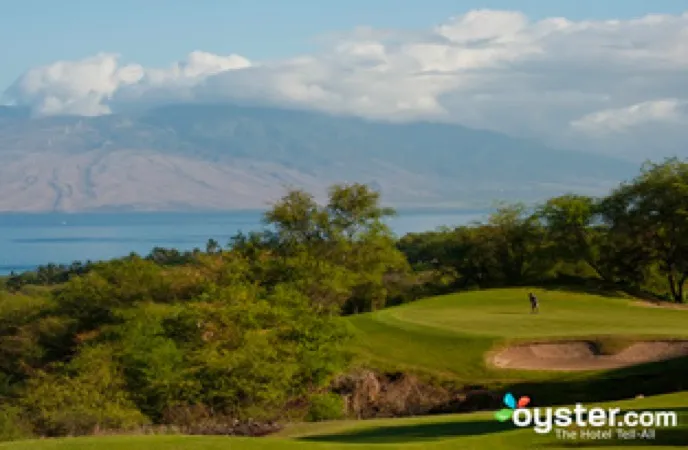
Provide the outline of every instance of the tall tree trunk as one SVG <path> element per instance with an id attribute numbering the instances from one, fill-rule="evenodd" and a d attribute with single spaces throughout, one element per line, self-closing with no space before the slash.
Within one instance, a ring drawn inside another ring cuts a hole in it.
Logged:
<path id="1" fill-rule="evenodd" d="M 684 288 L 685 284 L 688 279 L 688 271 L 687 273 L 683 273 L 678 283 L 678 291 L 679 297 L 678 302 L 680 303 L 684 303 L 685 299 L 684 292 Z"/>
<path id="2" fill-rule="evenodd" d="M 677 288 L 674 275 L 673 270 L 669 269 L 667 273 L 667 279 L 671 293 L 672 299 L 676 302 L 678 302 L 677 293 Z"/>
<path id="3" fill-rule="evenodd" d="M 669 285 L 673 301 L 676 303 L 684 303 L 684 288 L 685 284 L 688 279 L 688 273 L 682 273 L 678 279 L 675 277 L 673 270 L 668 270 L 667 278 Z"/>

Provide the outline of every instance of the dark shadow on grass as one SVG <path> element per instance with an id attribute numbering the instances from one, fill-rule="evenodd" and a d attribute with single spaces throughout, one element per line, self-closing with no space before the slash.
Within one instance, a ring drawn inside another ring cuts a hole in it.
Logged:
<path id="1" fill-rule="evenodd" d="M 589 278 L 569 276 L 562 276 L 555 279 L 535 283 L 534 286 L 551 291 L 557 291 L 596 295 L 606 297 L 619 297 L 625 295 L 652 302 L 657 302 L 663 300 L 668 300 L 659 297 L 654 293 L 637 288 L 593 278 Z"/>
<path id="2" fill-rule="evenodd" d="M 442 422 L 436 423 L 426 423 L 410 425 L 389 426 L 358 430 L 343 433 L 304 437 L 299 439 L 304 441 L 319 442 L 360 443 L 405 443 L 410 440 L 419 441 L 426 441 L 463 436 L 478 436 L 514 430 L 514 425 L 510 422 L 504 422 L 491 421 Z"/>
<path id="3" fill-rule="evenodd" d="M 645 364 L 600 372 L 585 378 L 549 381 L 518 382 L 504 386 L 504 392 L 511 392 L 516 396 L 531 396 L 534 406 L 549 406 L 565 404 L 615 401 L 635 398 L 639 394 L 646 396 L 671 393 L 688 389 L 688 356 L 665 361 Z"/>

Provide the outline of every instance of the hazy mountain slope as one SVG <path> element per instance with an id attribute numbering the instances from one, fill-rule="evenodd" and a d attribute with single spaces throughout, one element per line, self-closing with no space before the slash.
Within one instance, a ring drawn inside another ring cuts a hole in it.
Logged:
<path id="1" fill-rule="evenodd" d="M 427 123 L 393 124 L 300 111 L 219 105 L 178 105 L 154 109 L 137 114 L 94 117 L 59 117 L 31 119 L 21 110 L 0 108 L 0 211 L 70 211 L 100 209 L 136 209 L 143 210 L 260 208 L 283 193 L 285 186 L 301 187 L 320 195 L 335 181 L 363 181 L 380 188 L 386 200 L 394 204 L 482 206 L 497 198 L 529 200 L 571 190 L 597 194 L 637 170 L 626 162 L 591 154 L 557 151 L 535 143 L 459 126 Z"/>

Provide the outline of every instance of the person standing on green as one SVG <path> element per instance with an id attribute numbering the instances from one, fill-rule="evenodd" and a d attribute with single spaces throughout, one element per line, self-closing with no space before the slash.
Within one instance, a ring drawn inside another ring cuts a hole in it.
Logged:
<path id="1" fill-rule="evenodd" d="M 529 292 L 529 298 L 531 306 L 531 313 L 537 313 L 539 310 L 539 306 L 537 297 L 531 292 L 530 294 Z"/>

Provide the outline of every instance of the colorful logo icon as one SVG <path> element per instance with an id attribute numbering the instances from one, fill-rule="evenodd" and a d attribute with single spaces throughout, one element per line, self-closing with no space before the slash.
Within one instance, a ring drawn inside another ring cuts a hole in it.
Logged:
<path id="1" fill-rule="evenodd" d="M 495 418 L 501 422 L 505 422 L 511 419 L 514 410 L 518 408 L 525 408 L 530 402 L 530 398 L 526 396 L 519 397 L 518 403 L 515 398 L 511 393 L 507 393 L 503 398 L 503 402 L 507 407 L 500 410 L 495 413 Z"/>

